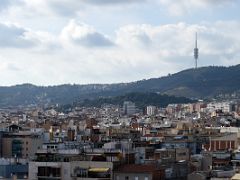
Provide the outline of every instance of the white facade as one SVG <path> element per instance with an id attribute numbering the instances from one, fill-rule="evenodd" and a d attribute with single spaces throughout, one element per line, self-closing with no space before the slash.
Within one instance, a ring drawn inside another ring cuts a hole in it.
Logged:
<path id="1" fill-rule="evenodd" d="M 157 114 L 156 113 L 157 108 L 154 106 L 147 106 L 147 110 L 146 108 L 147 112 L 147 115 L 150 116 Z"/>
<path id="2" fill-rule="evenodd" d="M 229 112 L 231 112 L 232 108 L 232 104 L 229 102 L 214 102 L 207 104 L 207 109 L 211 112 L 218 110 L 221 110 L 226 113 Z"/>

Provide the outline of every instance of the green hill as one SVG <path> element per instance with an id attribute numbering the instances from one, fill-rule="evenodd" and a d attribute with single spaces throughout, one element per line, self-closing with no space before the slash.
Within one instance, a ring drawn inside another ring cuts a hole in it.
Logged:
<path id="1" fill-rule="evenodd" d="M 25 105 L 34 104 L 68 104 L 76 101 L 80 101 L 86 99 L 95 99 L 95 98 L 119 96 L 133 92 L 140 92 L 144 93 L 149 92 L 178 96 L 182 96 L 190 98 L 201 98 L 212 97 L 222 93 L 232 93 L 240 90 L 240 64 L 235 66 L 225 67 L 204 67 L 196 69 L 189 69 L 170 75 L 164 77 L 148 79 L 149 80 L 143 80 L 130 83 L 106 84 L 73 85 L 65 84 L 67 85 L 51 86 L 35 86 L 30 84 L 26 84 L 7 87 L 0 87 L 0 107 Z"/>
<path id="2" fill-rule="evenodd" d="M 160 107 L 165 107 L 169 104 L 180 103 L 189 103 L 194 102 L 194 101 L 184 97 L 178 97 L 165 95 L 161 95 L 156 93 L 141 93 L 137 92 L 139 93 L 129 93 L 124 95 L 112 97 L 104 98 L 90 99 L 86 99 L 80 102 L 79 104 L 80 106 L 91 107 L 101 107 L 101 105 L 105 104 L 122 105 L 124 101 L 131 101 L 135 103 L 138 108 L 143 108 L 147 106 L 148 105 L 152 105 Z"/>

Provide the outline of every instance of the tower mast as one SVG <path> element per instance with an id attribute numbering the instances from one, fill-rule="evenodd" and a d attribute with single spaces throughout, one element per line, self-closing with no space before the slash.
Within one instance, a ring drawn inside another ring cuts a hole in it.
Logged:
<path id="1" fill-rule="evenodd" d="M 199 51 L 197 45 L 197 34 L 196 32 L 195 43 L 194 53 L 195 65 L 195 69 L 197 69 L 198 65 L 198 61 Z"/>

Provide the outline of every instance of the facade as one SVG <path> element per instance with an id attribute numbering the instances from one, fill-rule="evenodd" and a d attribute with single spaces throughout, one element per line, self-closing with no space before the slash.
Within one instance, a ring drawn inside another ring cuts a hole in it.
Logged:
<path id="1" fill-rule="evenodd" d="M 146 111 L 146 112 L 148 116 L 152 116 L 156 114 L 157 109 L 156 106 L 147 106 Z"/>
<path id="2" fill-rule="evenodd" d="M 144 165 L 128 164 L 126 165 L 121 166 L 114 171 L 113 180 L 161 180 L 165 179 L 165 177 L 164 170 L 159 168 L 153 164 Z"/>
<path id="3" fill-rule="evenodd" d="M 1 178 L 0 179 L 4 178 L 5 179 L 14 179 L 14 177 L 17 179 L 27 179 L 28 175 L 28 165 L 26 164 L 0 164 L 0 177 L 3 177 Z"/>
<path id="4" fill-rule="evenodd" d="M 113 162 L 104 162 L 86 161 L 82 161 L 60 162 L 43 162 L 31 161 L 29 164 L 29 179 L 34 180 L 76 180 L 85 179 L 83 180 L 98 179 L 102 178 L 106 180 L 110 180 L 112 177 Z"/>
<path id="5" fill-rule="evenodd" d="M 134 103 L 130 101 L 125 101 L 123 104 L 123 114 L 126 115 L 132 115 L 136 113 L 136 110 L 135 103 Z"/>
<path id="6" fill-rule="evenodd" d="M 95 179 L 99 179 L 104 178 L 102 179 L 108 180 L 112 179 L 113 163 L 112 161 L 107 161 L 107 158 L 103 156 L 98 153 L 89 153 L 81 154 L 79 150 L 69 149 L 70 150 L 44 149 L 46 150 L 41 149 L 36 154 L 36 158 L 29 162 L 29 179 L 34 180 L 78 180 L 82 179 L 86 180 Z"/>
<path id="7" fill-rule="evenodd" d="M 189 149 L 187 148 L 174 148 L 176 149 L 172 148 L 174 149 L 156 149 L 154 153 L 154 159 L 158 160 L 162 160 L 162 162 L 164 158 L 165 159 L 172 162 L 184 161 L 182 160 L 188 161 L 190 156 L 189 153 Z"/>
<path id="8" fill-rule="evenodd" d="M 7 133 L 3 135 L 2 140 L 2 146 L 5 148 L 2 148 L 2 157 L 9 158 L 13 157 L 22 158 L 33 158 L 38 149 L 42 148 L 43 140 L 41 135 L 30 132 L 19 132 L 17 133 Z"/>
<path id="9" fill-rule="evenodd" d="M 213 111 L 221 110 L 222 112 L 227 113 L 231 112 L 233 108 L 233 104 L 230 102 L 213 102 L 208 104 L 207 105 L 207 110 L 208 108 L 210 112 Z"/>
<path id="10" fill-rule="evenodd" d="M 237 149 L 238 145 L 238 142 L 237 133 L 227 133 L 222 135 L 210 137 L 209 141 L 210 142 L 204 145 L 204 149 L 207 151 L 221 151 L 226 150 L 226 151 L 230 150 L 234 150 Z"/>

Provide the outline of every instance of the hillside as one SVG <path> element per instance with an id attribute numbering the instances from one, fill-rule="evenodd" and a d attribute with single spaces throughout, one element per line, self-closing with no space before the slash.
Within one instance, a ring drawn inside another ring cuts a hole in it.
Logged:
<path id="1" fill-rule="evenodd" d="M 67 104 L 75 101 L 87 99 L 92 99 L 102 97 L 118 96 L 133 92 L 156 92 L 169 95 L 182 96 L 190 98 L 196 98 L 211 97 L 221 93 L 231 93 L 240 89 L 240 64 L 235 66 L 227 67 L 204 67 L 196 69 L 189 69 L 164 77 L 138 81 L 130 83 L 108 84 L 73 85 L 45 86 L 36 86 L 29 84 L 18 85 L 9 87 L 0 87 L 0 107 L 9 106 L 13 106 L 35 104 L 56 104 L 54 103 Z"/>
<path id="2" fill-rule="evenodd" d="M 191 97 L 205 97 L 212 96 L 216 95 L 220 93 L 230 93 L 239 90 L 240 86 L 240 65 L 235 66 L 227 67 L 205 67 L 197 69 L 193 69 L 185 70 L 175 74 L 166 77 L 150 79 L 145 81 L 139 81 L 134 84 L 134 88 L 136 88 L 142 91 L 153 91 L 180 96 Z"/>
<path id="3" fill-rule="evenodd" d="M 137 92 L 139 93 L 129 93 L 124 95 L 112 97 L 104 98 L 100 98 L 89 100 L 91 99 L 86 99 L 80 102 L 79 103 L 80 106 L 91 107 L 101 107 L 101 105 L 105 104 L 122 105 L 124 101 L 131 101 L 135 103 L 138 108 L 143 108 L 147 106 L 148 105 L 152 105 L 160 107 L 165 107 L 169 104 L 182 103 L 189 103 L 194 102 L 193 100 L 183 97 L 179 97 L 164 95 L 159 94 L 155 93 L 141 93 Z"/>

